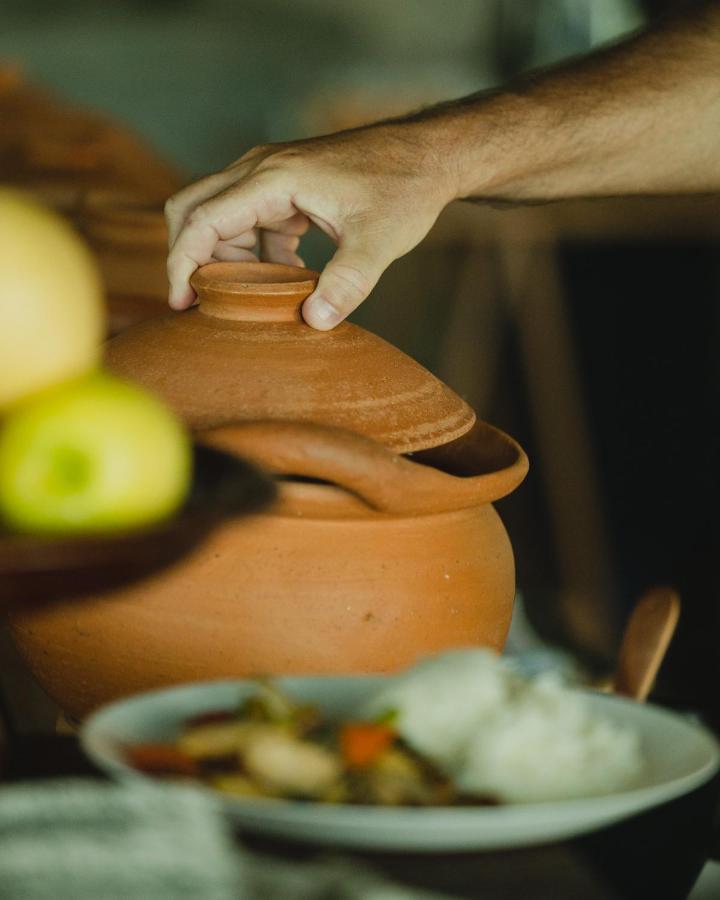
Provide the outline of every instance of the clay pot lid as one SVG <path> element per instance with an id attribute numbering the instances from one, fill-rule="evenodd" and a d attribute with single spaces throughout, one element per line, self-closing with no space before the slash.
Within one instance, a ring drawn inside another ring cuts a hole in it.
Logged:
<path id="1" fill-rule="evenodd" d="M 328 332 L 315 331 L 302 320 L 301 306 L 317 285 L 318 273 L 303 268 L 267 263 L 212 263 L 197 270 L 191 281 L 200 303 L 186 312 L 157 318 L 125 331 L 108 344 L 106 362 L 113 371 L 134 379 L 160 394 L 197 431 L 243 421 L 263 419 L 293 420 L 340 427 L 363 434 L 402 454 L 441 445 L 464 435 L 475 422 L 475 413 L 463 400 L 426 369 L 381 338 L 347 321 Z"/>

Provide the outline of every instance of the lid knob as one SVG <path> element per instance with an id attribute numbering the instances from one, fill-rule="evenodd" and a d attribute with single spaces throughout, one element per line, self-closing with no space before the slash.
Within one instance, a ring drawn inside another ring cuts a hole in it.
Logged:
<path id="1" fill-rule="evenodd" d="M 301 308 L 304 301 L 314 291 L 320 274 L 304 268 L 279 264 L 258 262 L 223 262 L 208 264 L 197 269 L 189 281 L 198 296 L 201 313 L 223 319 L 250 322 L 302 322 Z"/>

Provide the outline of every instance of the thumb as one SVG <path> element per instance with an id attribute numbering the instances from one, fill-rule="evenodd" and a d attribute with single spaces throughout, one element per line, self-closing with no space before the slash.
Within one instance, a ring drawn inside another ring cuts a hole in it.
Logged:
<path id="1" fill-rule="evenodd" d="M 392 261 L 366 247 L 348 246 L 339 248 L 320 276 L 316 289 L 303 305 L 302 314 L 307 323 L 318 330 L 325 331 L 332 329 L 342 321 L 366 299 L 387 266 Z"/>

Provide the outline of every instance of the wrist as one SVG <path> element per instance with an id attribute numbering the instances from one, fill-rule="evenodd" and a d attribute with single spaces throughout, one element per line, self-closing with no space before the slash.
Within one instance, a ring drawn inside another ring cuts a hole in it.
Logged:
<path id="1" fill-rule="evenodd" d="M 394 155 L 402 175 L 417 180 L 419 187 L 426 195 L 435 195 L 441 209 L 458 198 L 459 172 L 454 154 L 448 153 L 448 134 L 439 121 L 412 116 L 405 119 L 381 123 L 377 127 L 385 131 L 384 142 L 397 151 Z"/>
<path id="2" fill-rule="evenodd" d="M 517 181 L 522 179 L 531 147 L 538 142 L 530 137 L 538 131 L 531 125 L 533 117 L 528 103 L 511 93 L 499 93 L 477 99 L 448 110 L 446 126 L 454 139 L 454 153 L 457 172 L 457 199 L 469 199 L 514 198 Z"/>
<path id="3" fill-rule="evenodd" d="M 441 192 L 445 204 L 461 199 L 487 199 L 503 197 L 513 199 L 514 193 L 522 191 L 522 182 L 531 169 L 529 161 L 533 148 L 537 148 L 538 123 L 543 115 L 528 98 L 509 92 L 502 92 L 472 97 L 439 105 L 397 122 L 387 123 L 398 129 L 398 137 L 416 150 L 417 170 Z"/>
<path id="4" fill-rule="evenodd" d="M 437 111 L 436 126 L 444 135 L 443 156 L 454 171 L 455 183 L 454 200 L 471 199 L 493 199 L 520 200 L 524 198 L 526 182 L 543 170 L 552 152 L 548 139 L 550 123 L 543 124 L 544 110 L 529 97 L 508 91 L 504 91 L 467 99 Z"/>

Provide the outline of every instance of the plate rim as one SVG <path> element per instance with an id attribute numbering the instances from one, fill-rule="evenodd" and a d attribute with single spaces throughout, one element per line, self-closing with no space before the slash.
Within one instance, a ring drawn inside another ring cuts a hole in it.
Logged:
<path id="1" fill-rule="evenodd" d="M 523 840 L 521 844 L 504 842 L 493 844 L 481 842 L 476 831 L 526 816 L 531 823 L 538 815 L 558 822 L 574 816 L 591 820 L 587 828 L 572 827 L 564 836 L 573 837 L 648 811 L 701 788 L 720 771 L 720 740 L 708 727 L 677 712 L 654 704 L 639 704 L 631 699 L 589 690 L 578 689 L 600 705 L 639 708 L 688 729 L 702 739 L 708 757 L 699 768 L 667 781 L 594 796 L 492 806 L 462 807 L 402 808 L 347 804 L 310 804 L 298 801 L 266 799 L 255 801 L 225 796 L 202 783 L 197 786 L 217 801 L 222 810 L 247 830 L 292 841 L 303 840 L 290 832 L 309 819 L 308 811 L 312 810 L 313 829 L 308 839 L 320 840 L 317 833 L 322 828 L 348 830 L 346 820 L 351 810 L 356 831 L 374 825 L 383 830 L 427 827 L 430 815 L 439 831 L 452 825 L 452 833 L 467 827 L 469 835 L 461 841 L 449 833 L 447 841 L 423 842 L 421 836 L 391 844 L 379 836 L 374 840 L 359 840 L 346 833 L 336 835 L 338 845 L 370 849 L 384 848 L 408 852 L 419 850 L 441 852 L 523 846 L 545 842 L 539 839 Z M 110 738 L 102 733 L 103 725 L 121 709 L 154 703 L 158 698 L 195 693 L 201 694 L 210 689 L 244 689 L 255 683 L 257 679 L 230 678 L 189 682 L 139 693 L 106 704 L 90 715 L 82 724 L 79 736 L 82 749 L 101 770 L 120 780 L 155 780 L 114 757 L 107 743 Z M 349 681 L 359 684 L 385 681 L 389 676 L 373 674 L 328 676 L 280 676 L 273 680 L 281 684 L 289 682 Z M 581 815 L 590 804 L 591 812 Z"/>

